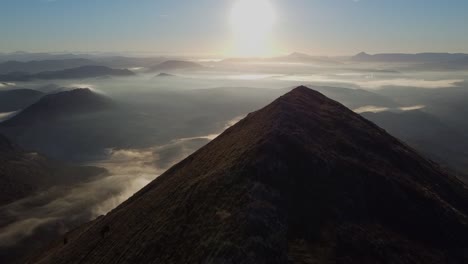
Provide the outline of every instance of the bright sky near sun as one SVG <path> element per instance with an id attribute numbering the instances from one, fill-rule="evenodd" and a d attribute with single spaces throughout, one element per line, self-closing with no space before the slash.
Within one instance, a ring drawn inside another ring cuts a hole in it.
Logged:
<path id="1" fill-rule="evenodd" d="M 351 54 L 362 51 L 371 52 L 418 52 L 429 51 L 468 52 L 467 15 L 468 1 L 463 0 L 257 0 L 93 0 L 0 0 L 0 52 L 9 52 L 18 50 L 33 51 L 107 51 L 116 52 L 135 51 L 173 54 L 214 54 L 248 56 L 264 56 L 295 51 L 332 55 Z"/>
<path id="2" fill-rule="evenodd" d="M 245 57 L 260 56 L 270 56 L 274 54 L 273 41 L 271 38 L 272 31 L 276 18 L 275 10 L 269 0 L 237 0 L 233 5 L 230 16 L 232 29 L 234 35 L 232 44 L 232 49 L 229 53 L 235 56 Z"/>

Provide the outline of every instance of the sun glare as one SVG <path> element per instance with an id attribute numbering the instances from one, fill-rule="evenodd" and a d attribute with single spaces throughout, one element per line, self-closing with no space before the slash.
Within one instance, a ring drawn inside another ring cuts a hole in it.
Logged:
<path id="1" fill-rule="evenodd" d="M 271 33 L 275 20 L 275 14 L 272 4 L 267 0 L 238 0 L 235 3 L 231 12 L 231 24 L 234 35 L 234 39 L 232 55 L 243 57 L 261 57 L 271 55 L 273 49 L 271 41 Z"/>

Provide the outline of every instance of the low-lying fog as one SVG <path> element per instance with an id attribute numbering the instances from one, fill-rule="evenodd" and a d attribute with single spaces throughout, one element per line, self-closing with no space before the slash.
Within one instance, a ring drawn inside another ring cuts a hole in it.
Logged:
<path id="1" fill-rule="evenodd" d="M 464 111 L 468 112 L 468 107 L 460 108 L 464 98 L 468 72 L 429 72 L 408 70 L 404 67 L 385 67 L 381 65 L 342 63 L 323 64 L 248 62 L 203 62 L 204 67 L 193 70 L 168 71 L 169 76 L 158 76 L 159 72 L 147 73 L 135 65 L 136 76 L 127 77 L 21 83 L 0 83 L 0 89 L 27 88 L 49 93 L 76 88 L 88 88 L 111 99 L 117 103 L 119 110 L 70 118 L 69 123 L 55 124 L 42 128 L 36 126 L 31 128 L 33 135 L 25 134 L 18 138 L 25 144 L 54 159 L 101 167 L 108 169 L 108 174 L 88 182 L 67 186 L 56 186 L 0 208 L 0 257 L 15 254 L 43 246 L 44 242 L 54 239 L 69 230 L 110 211 L 170 167 L 207 143 L 248 113 L 261 107 L 298 85 L 318 86 L 320 91 L 360 113 L 405 115 L 409 112 L 418 112 L 436 119 L 457 135 L 466 135 L 468 131 L 468 122 L 464 122 Z M 419 127 L 427 133 L 418 138 L 420 131 L 406 131 L 402 124 L 392 123 L 395 127 L 392 132 L 409 141 L 412 146 L 424 145 L 438 135 L 442 128 Z M 421 148 L 430 155 L 450 147 L 456 144 L 447 140 L 431 148 Z M 0 122 L 18 113 L 14 112 L 0 113 Z M 378 116 L 375 122 L 385 124 L 385 120 Z M 423 119 L 418 117 L 409 121 L 413 123 Z M 463 168 L 463 163 L 456 163 L 457 169 Z M 442 160 L 451 158 L 439 153 Z M 447 153 L 464 153 L 450 149 Z M 467 142 L 463 136 L 458 141 Z"/>

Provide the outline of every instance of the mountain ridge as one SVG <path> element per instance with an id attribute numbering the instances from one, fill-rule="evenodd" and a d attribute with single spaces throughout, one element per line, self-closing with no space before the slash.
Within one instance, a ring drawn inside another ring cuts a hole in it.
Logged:
<path id="1" fill-rule="evenodd" d="M 97 63 L 89 59 L 79 58 L 73 59 L 51 60 L 34 60 L 25 62 L 19 61 L 7 61 L 0 64 L 0 73 L 19 72 L 36 73 L 46 71 L 55 71 L 84 66 L 96 64 Z"/>
<path id="2" fill-rule="evenodd" d="M 112 100 L 102 95 L 95 93 L 88 88 L 79 88 L 69 91 L 63 91 L 46 95 L 44 96 L 35 103 L 29 106 L 10 119 L 3 122 L 0 126 L 5 127 L 18 126 L 24 124 L 30 125 L 34 123 L 39 123 L 48 120 L 53 120 L 65 116 L 69 117 L 78 114 L 84 114 L 92 112 L 101 111 L 114 107 Z"/>
<path id="3" fill-rule="evenodd" d="M 352 61 L 371 62 L 397 62 L 404 63 L 402 62 L 425 63 L 444 62 L 455 61 L 461 59 L 468 58 L 468 54 L 460 53 L 429 53 L 431 52 L 411 54 L 407 53 L 380 53 L 371 55 L 365 52 L 362 52 L 350 58 Z"/>
<path id="4" fill-rule="evenodd" d="M 5 74 L 0 74 L 0 81 L 19 81 L 26 82 L 36 80 L 42 80 L 65 79 L 71 79 L 92 78 L 106 76 L 131 76 L 136 74 L 127 69 L 114 69 L 104 66 L 86 65 L 88 66 L 83 66 L 61 70 L 53 71 L 44 71 L 37 73 L 16 72 L 12 72 Z"/>
<path id="5" fill-rule="evenodd" d="M 15 144 L 11 142 L 8 138 L 0 134 L 0 205 L 1 206 L 25 197 L 35 192 L 43 190 L 54 185 L 66 184 L 73 181 L 82 180 L 106 173 L 104 169 L 88 166 L 76 166 L 51 160 L 37 153 L 25 151 Z"/>
<path id="6" fill-rule="evenodd" d="M 67 235 L 65 243 L 59 240 L 28 263 L 463 263 L 467 260 L 468 238 L 468 192 L 466 186 L 440 169 L 438 165 L 423 158 L 416 152 L 372 123 L 336 102 L 302 85 L 262 109 L 252 113 L 202 148 L 163 174 L 110 213 Z"/>
<path id="7" fill-rule="evenodd" d="M 153 72 L 156 71 L 165 71 L 178 70 L 193 69 L 202 68 L 203 66 L 197 63 L 189 61 L 175 60 L 168 60 L 159 64 L 148 67 L 148 70 Z"/>

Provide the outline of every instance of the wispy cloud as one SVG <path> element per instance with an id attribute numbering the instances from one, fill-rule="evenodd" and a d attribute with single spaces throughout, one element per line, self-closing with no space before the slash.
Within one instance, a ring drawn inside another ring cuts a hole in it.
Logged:
<path id="1" fill-rule="evenodd" d="M 353 111 L 359 114 L 368 112 L 377 113 L 388 111 L 397 112 L 413 111 L 423 109 L 427 106 L 423 105 L 418 105 L 401 107 L 393 108 L 377 106 L 370 105 L 366 106 L 365 106 L 354 109 Z"/>
<path id="2" fill-rule="evenodd" d="M 427 106 L 424 105 L 414 105 L 416 106 L 400 107 L 399 110 L 404 111 L 411 111 L 423 109 Z"/>
<path id="3" fill-rule="evenodd" d="M 152 181 L 169 168 L 215 138 L 219 134 L 211 134 L 202 136 L 176 139 L 165 144 L 143 149 L 108 149 L 108 159 L 88 165 L 93 165 L 106 168 L 111 175 L 72 186 L 58 186 L 0 208 L 0 249 L 18 245 L 22 243 L 28 244 L 35 234 L 42 232 L 39 238 L 43 239 L 64 233 L 78 225 L 105 214 L 123 202 L 146 185 Z M 243 117 L 238 117 L 226 123 L 225 128 L 233 125 Z"/>
<path id="4" fill-rule="evenodd" d="M 6 112 L 0 113 L 0 122 L 4 121 L 12 117 L 18 113 L 20 111 L 15 111 L 11 112 Z"/>
<path id="5" fill-rule="evenodd" d="M 424 88 L 428 89 L 447 88 L 457 87 L 459 83 L 463 82 L 465 80 L 459 79 L 433 80 L 416 79 L 406 78 L 384 79 L 356 79 L 358 80 L 348 79 L 350 80 L 344 79 L 334 78 L 329 76 L 317 75 L 283 75 L 285 76 L 275 77 L 277 79 L 287 81 L 307 82 L 318 83 L 326 83 L 353 84 L 362 88 L 373 89 L 378 89 L 391 86 L 408 87 Z"/>
<path id="6" fill-rule="evenodd" d="M 369 105 L 370 106 L 365 106 L 354 109 L 354 113 L 355 112 L 360 114 L 361 113 L 371 112 L 376 113 L 387 111 L 391 108 L 386 107 L 382 107 Z"/>
<path id="7" fill-rule="evenodd" d="M 15 83 L 5 82 L 0 82 L 0 88 L 6 87 L 10 87 L 15 86 L 17 85 Z"/>

